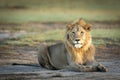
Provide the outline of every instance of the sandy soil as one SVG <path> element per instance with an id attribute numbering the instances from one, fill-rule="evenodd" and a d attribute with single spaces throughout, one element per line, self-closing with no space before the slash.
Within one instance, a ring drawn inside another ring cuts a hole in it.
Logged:
<path id="1" fill-rule="evenodd" d="M 75 72 L 59 70 L 48 70 L 41 67 L 39 65 L 37 61 L 37 47 L 21 46 L 14 46 L 16 47 L 12 47 L 13 52 L 12 54 L 7 52 L 7 49 L 6 52 L 1 51 L 0 54 L 0 80 L 35 80 L 39 79 L 56 80 L 62 80 L 60 79 L 67 80 L 86 80 L 119 80 L 120 78 L 120 59 L 119 61 L 120 55 L 120 51 L 119 47 L 112 46 L 106 47 L 97 47 L 96 50 L 96 55 L 97 61 L 98 61 L 105 65 L 109 70 L 108 72 Z M 25 65 L 11 65 L 14 63 L 25 64 Z M 27 63 L 29 65 L 26 65 Z M 7 55 L 4 55 L 5 54 Z"/>

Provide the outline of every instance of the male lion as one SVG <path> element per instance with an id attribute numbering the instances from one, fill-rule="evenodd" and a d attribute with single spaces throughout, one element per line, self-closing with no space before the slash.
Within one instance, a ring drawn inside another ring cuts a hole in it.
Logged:
<path id="1" fill-rule="evenodd" d="M 97 71 L 106 72 L 107 70 L 103 65 L 95 61 L 94 57 L 95 55 L 95 49 L 93 44 L 92 43 L 91 35 L 90 33 L 90 29 L 92 26 L 92 25 L 85 22 L 84 20 L 80 19 L 78 20 L 73 22 L 68 25 L 67 24 L 66 30 L 65 39 L 64 43 L 55 44 L 55 45 L 48 46 L 45 44 L 41 44 L 40 47 L 38 57 L 39 64 L 43 67 L 47 68 L 48 69 L 64 69 L 76 71 L 80 71 L 89 72 L 89 71 L 93 72 Z"/>

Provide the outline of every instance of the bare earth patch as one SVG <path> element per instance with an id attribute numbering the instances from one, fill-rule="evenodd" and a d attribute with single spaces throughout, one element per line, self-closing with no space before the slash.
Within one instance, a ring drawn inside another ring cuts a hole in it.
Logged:
<path id="1" fill-rule="evenodd" d="M 16 46 L 12 48 L 14 53 L 15 54 L 7 55 L 9 54 L 3 55 L 6 53 L 1 54 L 0 59 L 0 79 L 3 80 L 10 80 L 8 79 L 14 80 L 18 79 L 23 80 L 29 79 L 31 80 L 40 79 L 55 80 L 59 80 L 63 79 L 64 80 L 68 79 L 73 80 L 73 79 L 76 80 L 82 79 L 91 80 L 98 79 L 105 80 L 103 79 L 112 80 L 119 80 L 120 78 L 120 60 L 119 62 L 120 52 L 119 47 L 97 47 L 96 53 L 97 53 L 96 57 L 98 61 L 102 63 L 106 66 L 108 67 L 109 71 L 107 72 L 75 72 L 60 70 L 48 70 L 41 67 L 39 65 L 37 61 L 37 47 L 21 46 Z M 14 63 L 24 64 L 26 65 L 10 65 Z"/>

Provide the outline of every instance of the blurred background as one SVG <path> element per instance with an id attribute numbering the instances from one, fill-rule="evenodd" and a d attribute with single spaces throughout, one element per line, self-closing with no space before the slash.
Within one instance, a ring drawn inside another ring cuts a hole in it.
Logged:
<path id="1" fill-rule="evenodd" d="M 11 23 L 17 23 L 34 22 L 67 22 L 72 20 L 77 19 L 80 17 L 82 17 L 90 21 L 118 21 L 120 17 L 120 10 L 119 12 L 120 4 L 119 6 L 120 2 L 119 0 L 73 0 L 75 1 L 69 0 L 0 0 L 0 22 Z"/>
<path id="2" fill-rule="evenodd" d="M 49 45 L 60 42 L 64 40 L 65 28 L 68 23 L 77 19 L 82 18 L 89 23 L 93 23 L 93 28 L 91 32 L 93 39 L 93 43 L 94 43 L 96 47 L 104 49 L 109 48 L 108 50 L 110 49 L 117 48 L 116 53 L 119 53 L 120 43 L 120 0 L 0 0 L 0 65 L 9 64 L 11 64 L 15 62 L 24 63 L 37 63 L 37 58 L 36 60 L 37 54 L 37 49 L 40 43 L 45 42 L 49 44 Z"/>

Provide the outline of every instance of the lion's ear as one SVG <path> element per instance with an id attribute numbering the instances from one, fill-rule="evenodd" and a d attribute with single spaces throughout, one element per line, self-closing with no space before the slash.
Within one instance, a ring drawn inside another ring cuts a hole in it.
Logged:
<path id="1" fill-rule="evenodd" d="M 67 30 L 71 30 L 72 29 L 72 25 L 70 24 L 69 23 L 66 27 Z"/>
<path id="2" fill-rule="evenodd" d="M 84 28 L 85 29 L 89 31 L 92 29 L 90 28 L 94 25 L 88 23 L 88 24 L 85 25 Z"/>
<path id="3" fill-rule="evenodd" d="M 85 26 L 86 24 L 86 23 L 83 19 L 79 19 L 78 24 L 82 26 Z"/>

